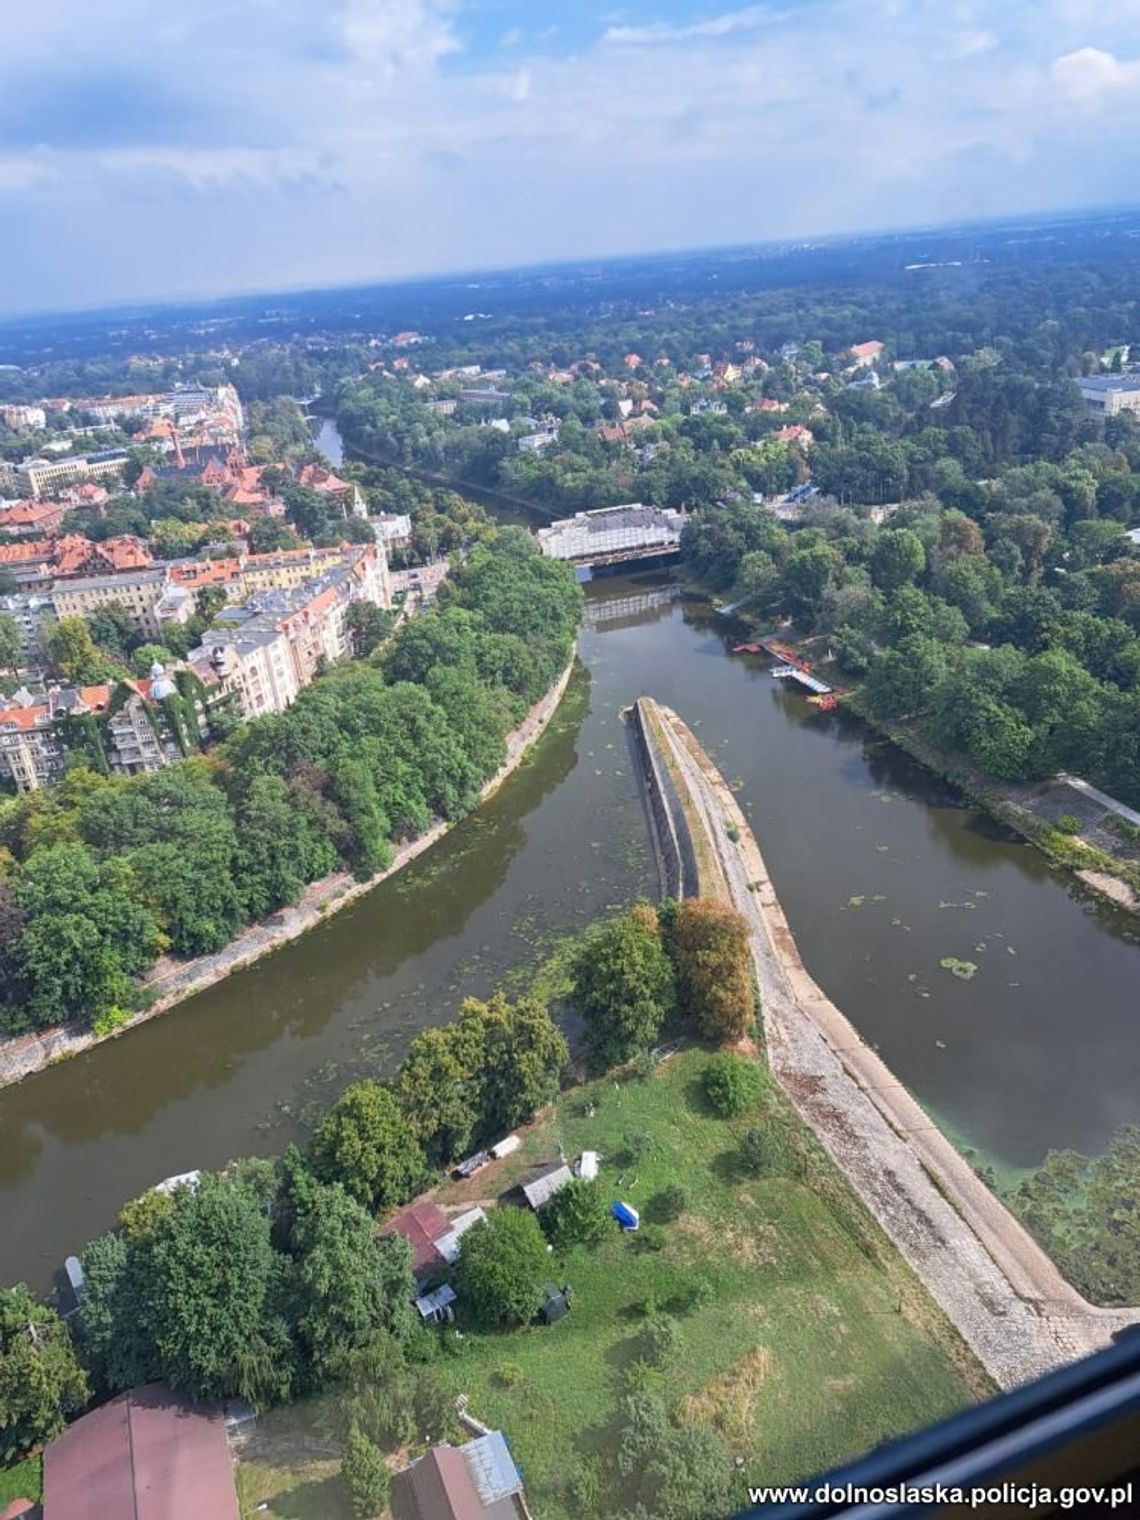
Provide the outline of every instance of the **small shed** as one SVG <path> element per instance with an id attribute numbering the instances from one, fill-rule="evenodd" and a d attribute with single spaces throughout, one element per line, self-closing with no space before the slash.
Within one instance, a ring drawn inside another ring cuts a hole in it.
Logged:
<path id="1" fill-rule="evenodd" d="M 595 1151 L 587 1150 L 582 1152 L 576 1167 L 577 1175 L 581 1178 L 588 1180 L 597 1179 L 599 1166 L 599 1154 Z"/>
<path id="2" fill-rule="evenodd" d="M 548 1325 L 556 1323 L 569 1313 L 571 1305 L 571 1292 L 568 1284 L 561 1289 L 549 1283 L 545 1289 L 545 1299 L 539 1310 L 539 1320 Z"/>
<path id="3" fill-rule="evenodd" d="M 450 1284 L 445 1283 L 429 1293 L 415 1299 L 415 1306 L 424 1323 L 443 1323 L 450 1320 L 453 1316 L 452 1304 L 456 1301 L 457 1296 Z"/>
<path id="4" fill-rule="evenodd" d="M 522 1190 L 527 1202 L 533 1210 L 538 1211 L 563 1187 L 573 1179 L 570 1168 L 563 1163 L 554 1163 L 534 1179 L 523 1185 Z"/>
<path id="5" fill-rule="evenodd" d="M 633 1206 L 621 1201 L 615 1201 L 611 1207 L 611 1213 L 623 1230 L 638 1230 L 640 1223 L 639 1213 Z"/>
<path id="6" fill-rule="evenodd" d="M 510 1134 L 491 1148 L 491 1155 L 496 1159 L 502 1159 L 518 1150 L 522 1142 L 517 1134 Z"/>
<path id="7" fill-rule="evenodd" d="M 472 1226 L 487 1219 L 483 1208 L 475 1207 L 451 1219 L 450 1230 L 435 1241 L 435 1247 L 446 1262 L 451 1265 L 458 1258 L 461 1238 Z"/>

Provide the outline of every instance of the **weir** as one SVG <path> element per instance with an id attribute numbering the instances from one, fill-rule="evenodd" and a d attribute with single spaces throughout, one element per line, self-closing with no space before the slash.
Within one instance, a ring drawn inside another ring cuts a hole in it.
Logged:
<path id="1" fill-rule="evenodd" d="M 750 925 L 770 1069 L 784 1092 L 851 1184 L 854 1190 L 1000 1387 L 1011 1388 L 1108 1344 L 1114 1332 L 1140 1319 L 1140 1309 L 1102 1309 L 1089 1304 L 1064 1278 L 1037 1242 L 991 1191 L 806 971 L 747 819 L 715 766 L 678 714 L 643 696 L 633 707 L 635 727 L 654 778 L 668 777 L 656 807 L 666 815 L 654 838 L 679 836 L 679 819 L 690 844 L 701 895 L 722 896 L 745 917 Z"/>

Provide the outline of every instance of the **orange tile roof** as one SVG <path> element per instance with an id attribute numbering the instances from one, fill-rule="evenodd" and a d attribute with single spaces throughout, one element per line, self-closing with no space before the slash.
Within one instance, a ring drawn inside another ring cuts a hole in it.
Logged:
<path id="1" fill-rule="evenodd" d="M 51 558 L 54 546 L 50 538 L 14 544 L 0 544 L 0 564 L 6 565 L 31 564 L 41 560 L 46 561 Z"/>

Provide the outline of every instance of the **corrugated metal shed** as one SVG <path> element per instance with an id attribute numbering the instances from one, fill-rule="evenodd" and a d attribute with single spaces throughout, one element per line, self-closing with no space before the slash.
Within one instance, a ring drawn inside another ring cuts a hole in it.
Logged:
<path id="1" fill-rule="evenodd" d="M 537 1178 L 523 1186 L 522 1190 L 530 1206 L 536 1211 L 542 1208 L 554 1194 L 572 1180 L 572 1174 L 569 1167 L 564 1164 L 557 1164 Z"/>
<path id="2" fill-rule="evenodd" d="M 488 1507 L 503 1498 L 522 1491 L 523 1484 L 502 1432 L 492 1431 L 485 1435 L 477 1438 L 460 1448 L 482 1504 Z"/>

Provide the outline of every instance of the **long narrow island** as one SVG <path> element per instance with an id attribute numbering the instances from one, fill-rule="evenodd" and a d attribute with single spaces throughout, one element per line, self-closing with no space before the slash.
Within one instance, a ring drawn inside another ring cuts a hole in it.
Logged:
<path id="1" fill-rule="evenodd" d="M 720 896 L 730 902 L 750 923 L 769 1065 L 778 1082 L 868 1208 L 1000 1387 L 1012 1387 L 1107 1344 L 1115 1330 L 1140 1318 L 1140 1309 L 1107 1310 L 1090 1305 L 1062 1276 L 1048 1256 L 985 1184 L 809 975 L 800 956 L 752 830 L 730 789 L 687 725 L 670 709 L 640 697 L 630 714 L 645 780 L 663 887 L 678 896 Z"/>

